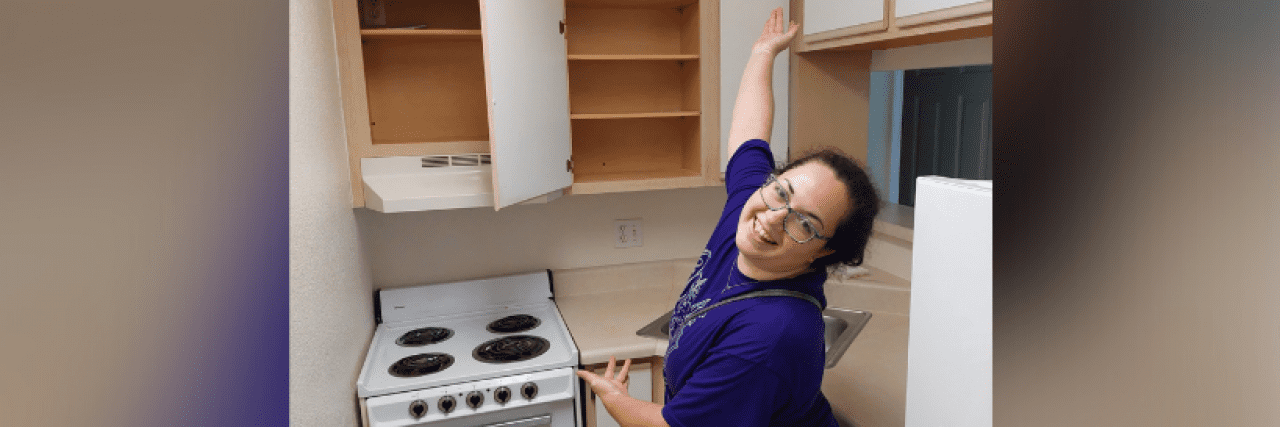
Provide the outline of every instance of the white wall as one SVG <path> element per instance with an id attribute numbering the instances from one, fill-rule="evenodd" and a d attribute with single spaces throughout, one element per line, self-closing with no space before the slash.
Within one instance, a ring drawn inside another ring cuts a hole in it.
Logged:
<path id="1" fill-rule="evenodd" d="M 566 269 L 661 260 L 695 258 L 699 256 L 718 218 L 726 198 L 723 187 L 702 188 L 593 195 L 570 195 L 543 205 L 514 206 L 496 212 L 489 208 L 386 214 L 364 209 L 356 209 L 361 231 L 367 234 L 375 287 L 391 287 L 456 280 L 544 269 Z M 642 218 L 643 246 L 632 248 L 614 248 L 613 220 Z"/>
<path id="2" fill-rule="evenodd" d="M 360 244 L 359 230 L 351 205 L 351 191 L 338 82 L 336 53 L 330 2 L 323 0 L 290 0 L 290 146 L 290 307 L 290 424 L 310 426 L 353 426 L 359 424 L 354 385 L 373 330 L 371 274 Z"/>

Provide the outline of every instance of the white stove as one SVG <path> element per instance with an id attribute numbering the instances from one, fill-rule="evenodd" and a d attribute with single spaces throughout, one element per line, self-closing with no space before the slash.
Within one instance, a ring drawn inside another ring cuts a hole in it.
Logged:
<path id="1" fill-rule="evenodd" d="M 357 392 L 367 427 L 410 426 L 489 426 L 516 427 L 581 425 L 577 409 L 581 403 L 575 371 L 579 365 L 578 351 L 554 302 L 549 271 L 510 276 L 382 290 L 375 295 L 378 324 L 357 383 Z"/>

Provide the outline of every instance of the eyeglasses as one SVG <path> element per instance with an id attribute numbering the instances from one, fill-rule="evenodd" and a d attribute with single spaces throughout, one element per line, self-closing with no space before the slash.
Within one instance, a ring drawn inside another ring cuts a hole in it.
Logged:
<path id="1" fill-rule="evenodd" d="M 788 211 L 784 221 L 784 231 L 794 241 L 801 244 L 813 239 L 830 240 L 830 236 L 821 235 L 810 217 L 794 210 L 790 205 L 791 192 L 777 180 L 777 175 L 771 174 L 759 190 L 763 202 L 770 211 L 776 211 L 784 209 Z"/>

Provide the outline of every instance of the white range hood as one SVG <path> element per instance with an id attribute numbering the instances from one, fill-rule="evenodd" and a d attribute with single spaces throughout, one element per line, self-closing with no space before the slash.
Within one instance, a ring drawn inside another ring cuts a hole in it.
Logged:
<path id="1" fill-rule="evenodd" d="M 445 155 L 368 158 L 361 159 L 361 168 L 367 208 L 386 213 L 480 207 L 492 207 L 494 203 L 490 154 Z"/>
<path id="2" fill-rule="evenodd" d="M 366 208 L 386 213 L 484 207 L 495 207 L 491 154 L 486 153 L 468 154 L 367 158 L 361 159 L 361 168 L 366 204 Z M 542 204 L 565 195 L 563 188 L 513 204 L 519 205 Z"/>

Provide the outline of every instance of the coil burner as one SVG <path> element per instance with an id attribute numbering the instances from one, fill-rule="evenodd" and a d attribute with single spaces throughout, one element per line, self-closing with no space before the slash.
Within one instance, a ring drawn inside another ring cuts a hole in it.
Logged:
<path id="1" fill-rule="evenodd" d="M 452 337 L 454 333 L 451 329 L 435 327 L 426 327 L 413 330 L 405 333 L 396 340 L 396 344 L 407 347 L 412 347 L 438 343 L 446 340 Z"/>
<path id="2" fill-rule="evenodd" d="M 518 314 L 502 318 L 492 322 L 487 325 L 486 329 L 491 332 L 498 333 L 512 333 L 521 332 L 533 329 L 540 325 L 541 321 L 537 318 L 533 316 L 522 314 Z"/>
<path id="3" fill-rule="evenodd" d="M 447 368 L 453 364 L 454 358 L 448 354 L 440 353 L 425 353 L 406 357 L 401 359 L 392 365 L 388 371 L 393 376 L 405 378 L 410 377 L 417 377 L 441 371 Z"/>
<path id="4" fill-rule="evenodd" d="M 550 346 L 550 342 L 544 338 L 526 335 L 516 335 L 490 340 L 480 345 L 473 351 L 473 355 L 477 360 L 487 363 L 508 363 L 532 359 L 546 352 Z"/>

